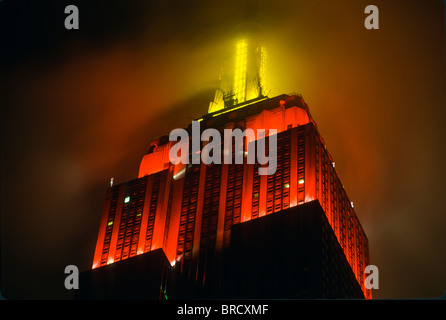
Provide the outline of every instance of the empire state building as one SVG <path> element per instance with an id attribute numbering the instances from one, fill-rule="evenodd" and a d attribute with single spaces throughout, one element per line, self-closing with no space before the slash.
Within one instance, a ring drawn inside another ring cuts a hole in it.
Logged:
<path id="1" fill-rule="evenodd" d="M 234 41 L 233 55 L 220 76 L 221 84 L 206 114 L 196 120 L 200 125 L 200 133 L 211 127 L 223 133 L 224 129 L 265 130 L 265 140 L 272 138 L 270 132 L 276 132 L 277 150 L 269 150 L 276 158 L 276 171 L 269 175 L 260 175 L 258 169 L 264 164 L 247 162 L 249 144 L 259 144 L 261 139 L 250 140 L 245 136 L 243 142 L 244 159 L 242 163 L 171 163 L 168 151 L 177 143 L 166 135 L 151 141 L 141 162 L 136 179 L 107 187 L 92 268 L 81 275 L 81 284 L 76 297 L 80 299 L 135 298 L 141 299 L 252 298 L 268 299 L 331 298 L 371 298 L 371 291 L 364 286 L 364 269 L 369 263 L 368 240 L 339 177 L 332 158 L 304 99 L 299 95 L 283 95 L 268 97 L 264 76 L 268 51 L 262 44 L 255 27 L 250 26 L 242 31 Z M 233 160 L 237 152 L 235 146 L 232 151 Z M 184 129 L 191 134 L 191 125 Z M 189 159 L 195 156 L 190 152 Z"/>

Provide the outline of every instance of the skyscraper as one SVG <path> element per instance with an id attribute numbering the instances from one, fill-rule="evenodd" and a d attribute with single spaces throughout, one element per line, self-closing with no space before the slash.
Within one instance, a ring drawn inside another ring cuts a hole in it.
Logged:
<path id="1" fill-rule="evenodd" d="M 264 86 L 265 50 L 258 40 L 249 35 L 237 39 L 232 71 L 225 75 L 207 114 L 196 120 L 199 125 L 199 136 L 205 129 L 214 128 L 223 134 L 225 129 L 264 130 L 265 136 L 261 138 L 244 135 L 241 149 L 236 147 L 237 141 L 231 139 L 231 163 L 195 163 L 191 160 L 199 154 L 208 141 L 200 141 L 199 150 L 189 149 L 189 162 L 172 164 L 169 151 L 178 142 L 169 140 L 169 134 L 152 141 L 140 164 L 138 178 L 107 189 L 105 202 L 91 271 L 84 278 L 86 288 L 96 295 L 83 291 L 80 297 L 101 297 L 93 288 L 106 279 L 102 274 L 113 271 L 109 265 L 119 263 L 142 263 L 134 257 L 155 252 L 160 266 L 155 280 L 157 291 L 149 297 L 221 297 L 316 298 L 371 297 L 371 292 L 364 287 L 364 268 L 369 264 L 368 241 L 339 178 L 332 159 L 303 98 L 298 95 L 282 95 L 271 98 L 266 96 Z M 297 266 L 300 271 L 286 272 L 289 282 L 296 285 L 291 288 L 284 283 L 285 290 L 271 290 L 272 282 L 261 290 L 253 289 L 260 272 L 250 272 L 241 278 L 243 267 L 253 263 L 257 265 L 252 268 L 282 273 L 282 260 Z M 258 168 L 266 165 L 248 162 L 250 146 L 267 141 L 276 133 L 277 150 L 266 150 L 275 155 L 276 167 L 274 174 L 260 175 Z M 193 145 L 194 126 L 190 125 L 186 130 Z M 278 256 L 273 243 L 282 243 L 282 250 Z M 116 273 L 115 277 L 126 277 L 125 273 Z M 244 159 L 241 163 L 234 161 L 237 157 Z M 280 226 L 276 231 L 271 224 Z M 164 261 L 170 261 L 170 269 Z M 234 267 L 241 263 L 241 269 Z"/>

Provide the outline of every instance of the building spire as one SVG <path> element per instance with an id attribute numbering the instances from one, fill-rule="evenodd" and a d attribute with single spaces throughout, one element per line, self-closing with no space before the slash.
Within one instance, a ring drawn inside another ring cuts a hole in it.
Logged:
<path id="1" fill-rule="evenodd" d="M 254 22 L 245 22 L 238 27 L 235 34 L 235 41 L 230 58 L 220 74 L 220 88 L 216 90 L 214 101 L 210 103 L 209 110 L 209 114 L 225 108 L 228 108 L 261 98 L 265 97 L 265 80 L 266 50 L 262 43 L 262 29 L 260 25 Z M 254 13 L 246 9 L 244 16 L 248 18 L 248 11 L 251 19 Z"/>

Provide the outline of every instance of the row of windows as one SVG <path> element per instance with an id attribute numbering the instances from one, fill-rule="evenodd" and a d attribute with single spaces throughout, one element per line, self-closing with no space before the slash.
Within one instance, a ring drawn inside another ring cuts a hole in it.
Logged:
<path id="1" fill-rule="evenodd" d="M 100 266 L 107 264 L 108 260 L 109 251 L 110 247 L 111 239 L 113 228 L 114 217 L 115 217 L 118 198 L 119 192 L 119 187 L 117 186 L 112 189 L 110 204 L 110 206 L 107 221 L 107 225 L 106 227 L 104 241 L 102 251 Z"/>
<path id="2" fill-rule="evenodd" d="M 181 210 L 179 230 L 177 249 L 177 254 L 176 252 L 177 259 L 181 257 L 183 261 L 190 258 L 192 250 L 196 213 L 200 171 L 200 165 L 189 165 L 187 169 L 184 183 Z"/>
<path id="3" fill-rule="evenodd" d="M 199 277 L 204 284 L 206 278 L 205 274 L 212 266 L 213 262 L 214 250 L 216 242 L 217 229 L 220 198 L 221 174 L 222 168 L 222 164 L 212 164 L 207 166 L 204 190 L 204 194 L 202 218 L 200 237 L 200 242 L 199 259 L 200 263 L 197 277 Z"/>
<path id="4" fill-rule="evenodd" d="M 225 214 L 224 229 L 223 246 L 226 247 L 230 244 L 230 234 L 232 225 L 241 222 L 242 195 L 243 187 L 243 164 L 237 164 L 228 167 L 227 191 L 226 192 L 226 205 Z"/>
<path id="5" fill-rule="evenodd" d="M 287 131 L 277 137 L 277 166 L 275 174 L 267 176 L 266 214 L 269 214 L 280 211 L 289 207 L 290 201 L 290 176 L 291 154 L 291 136 L 290 131 Z"/>
<path id="6" fill-rule="evenodd" d="M 298 204 L 304 203 L 305 199 L 305 184 L 304 186 L 305 178 L 305 127 L 299 125 L 298 129 L 297 146 L 297 168 L 298 190 Z"/>
<path id="7" fill-rule="evenodd" d="M 327 218 L 342 248 L 351 267 L 355 274 L 357 281 L 363 286 L 365 260 L 366 258 L 364 251 L 367 247 L 365 235 L 353 210 L 351 204 L 335 171 L 329 156 L 320 138 L 316 135 L 315 144 L 316 157 L 315 161 L 316 183 L 316 193 L 327 216 Z"/>
<path id="8" fill-rule="evenodd" d="M 222 165 L 210 164 L 212 165 L 207 166 L 204 190 L 204 197 L 202 218 L 201 229 L 200 250 L 206 250 L 215 246 L 219 208 L 221 173 Z"/>
<path id="9" fill-rule="evenodd" d="M 112 258 L 113 263 L 136 255 L 137 252 L 144 206 L 145 195 L 148 181 L 148 177 L 146 177 L 129 182 L 124 186 L 115 186 L 112 191 L 104 239 L 100 264 L 104 265 L 108 263 L 112 236 L 116 223 L 120 223 L 117 231 L 117 235 L 115 252 Z M 147 226 L 145 234 L 144 252 L 150 251 L 155 219 L 156 211 L 160 194 L 159 190 L 162 178 L 161 172 L 154 175 L 150 198 Z M 115 220 L 118 209 L 121 213 L 117 222 Z"/>
<path id="10" fill-rule="evenodd" d="M 146 187 L 147 179 L 140 179 L 142 180 L 137 180 L 126 186 L 124 202 L 122 210 L 114 260 L 114 262 L 126 259 L 129 257 L 136 255 L 137 248 L 140 229 L 141 219 L 144 202 L 144 198 Z"/>
<path id="11" fill-rule="evenodd" d="M 151 250 L 152 241 L 154 229 L 155 219 L 159 196 L 160 196 L 160 192 L 161 174 L 156 174 L 154 178 L 152 188 L 151 195 L 147 225 L 146 232 L 146 236 L 144 244 L 144 252 L 147 252 Z"/>

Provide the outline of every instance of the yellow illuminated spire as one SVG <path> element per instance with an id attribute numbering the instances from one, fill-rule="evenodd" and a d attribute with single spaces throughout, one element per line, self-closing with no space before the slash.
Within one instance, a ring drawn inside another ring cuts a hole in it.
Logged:
<path id="1" fill-rule="evenodd" d="M 227 67 L 220 76 L 220 88 L 216 90 L 214 101 L 210 103 L 209 109 L 208 113 L 213 113 L 226 108 L 231 108 L 261 98 L 265 98 L 265 75 L 266 53 L 265 47 L 261 45 L 256 25 L 254 29 L 251 24 L 246 24 L 251 28 L 245 31 L 241 37 L 239 36 L 235 46 L 235 51 L 234 60 L 229 63 Z"/>
<path id="2" fill-rule="evenodd" d="M 234 76 L 233 91 L 235 98 L 235 104 L 237 104 L 245 101 L 246 93 L 246 84 L 247 62 L 247 45 L 246 40 L 243 39 L 238 41 L 237 46 L 237 50 L 236 54 Z"/>

